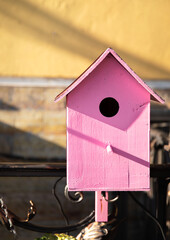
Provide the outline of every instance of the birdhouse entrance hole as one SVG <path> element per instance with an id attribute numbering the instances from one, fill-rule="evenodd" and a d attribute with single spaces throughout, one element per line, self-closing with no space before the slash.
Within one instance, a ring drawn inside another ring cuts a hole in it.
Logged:
<path id="1" fill-rule="evenodd" d="M 112 117 L 116 115 L 118 113 L 119 109 L 119 105 L 117 101 L 114 98 L 110 97 L 106 97 L 108 98 L 104 98 L 100 103 L 99 108 L 102 115 L 106 117 Z"/>

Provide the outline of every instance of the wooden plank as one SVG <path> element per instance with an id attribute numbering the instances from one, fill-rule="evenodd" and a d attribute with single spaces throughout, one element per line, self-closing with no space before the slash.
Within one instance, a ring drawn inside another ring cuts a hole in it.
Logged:
<path id="1" fill-rule="evenodd" d="M 128 128 L 128 151 L 133 154 L 136 158 L 130 157 L 129 160 L 129 189 L 132 189 L 148 191 L 150 190 L 150 148 L 149 150 L 150 145 L 149 140 L 150 142 L 150 104 L 148 99 L 148 104 L 147 104 L 141 108 L 144 108 L 139 110 L 140 112 L 141 110 L 140 118 L 136 119 L 135 124 L 134 122 L 133 127 Z M 150 97 L 148 94 L 148 98 Z"/>

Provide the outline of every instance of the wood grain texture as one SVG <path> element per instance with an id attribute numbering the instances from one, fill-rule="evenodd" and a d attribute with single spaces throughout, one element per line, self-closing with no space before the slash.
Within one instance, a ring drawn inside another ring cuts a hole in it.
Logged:
<path id="1" fill-rule="evenodd" d="M 150 100 L 150 94 L 131 76 L 117 60 L 109 54 L 86 78 L 86 80 L 82 82 L 67 95 L 67 155 L 68 167 L 67 178 L 69 190 L 72 191 L 78 190 L 85 191 L 99 191 L 103 190 L 108 191 L 119 190 L 117 191 L 134 190 L 149 190 L 149 130 Z M 102 115 L 99 109 L 100 102 L 107 97 L 112 97 L 118 101 L 119 105 L 119 112 L 113 117 L 106 117 Z M 111 151 L 108 151 L 108 144 Z"/>
<path id="2" fill-rule="evenodd" d="M 102 197 L 101 192 L 102 191 L 96 191 L 95 194 L 95 221 L 98 222 L 107 222 L 108 220 L 108 202 Z M 106 199 L 108 199 L 108 192 L 106 192 Z"/>

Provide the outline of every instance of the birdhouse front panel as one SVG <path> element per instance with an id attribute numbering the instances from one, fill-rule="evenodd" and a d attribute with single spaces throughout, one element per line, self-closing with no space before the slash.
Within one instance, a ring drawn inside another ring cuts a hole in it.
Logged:
<path id="1" fill-rule="evenodd" d="M 102 190 L 106 191 L 119 190 L 149 190 L 149 134 L 150 112 L 150 93 L 114 58 L 112 54 L 108 54 L 99 64 L 95 65 L 93 69 L 67 96 L 67 176 L 67 180 L 69 191 L 98 191 Z"/>

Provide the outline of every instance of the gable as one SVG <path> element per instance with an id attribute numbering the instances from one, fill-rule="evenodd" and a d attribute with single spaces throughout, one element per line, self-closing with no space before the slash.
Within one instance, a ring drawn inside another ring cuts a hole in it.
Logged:
<path id="1" fill-rule="evenodd" d="M 67 95 L 83 81 L 86 79 L 88 75 L 92 73 L 99 64 L 109 55 L 110 55 L 123 67 L 125 71 L 129 73 L 138 83 L 139 84 L 151 95 L 151 100 L 157 101 L 161 103 L 164 103 L 164 100 L 159 96 L 148 86 L 142 81 L 139 77 L 117 54 L 110 48 L 108 48 L 89 68 L 83 73 L 69 86 L 62 92 L 58 95 L 56 96 L 55 100 L 56 102 L 60 100 L 62 98 Z M 97 82 L 96 83 L 97 85 Z"/>
<path id="2" fill-rule="evenodd" d="M 73 112 L 78 112 L 89 117 L 119 129 L 123 130 L 127 130 L 137 118 L 141 115 L 143 111 L 148 111 L 148 105 L 150 105 L 150 94 L 140 85 L 136 81 L 126 70 L 125 72 L 122 65 L 118 63 L 118 61 L 110 55 L 107 55 L 107 57 L 86 77 L 85 81 L 83 81 L 67 95 L 67 107 L 73 110 Z M 102 113 L 101 106 L 103 100 L 108 99 L 114 99 L 118 103 L 118 107 L 117 112 L 110 115 L 106 116 Z"/>

